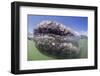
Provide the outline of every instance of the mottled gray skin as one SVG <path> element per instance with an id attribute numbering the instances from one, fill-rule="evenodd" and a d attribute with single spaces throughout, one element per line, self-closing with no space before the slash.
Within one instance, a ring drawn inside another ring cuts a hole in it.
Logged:
<path id="1" fill-rule="evenodd" d="M 77 58 L 80 51 L 79 44 L 79 36 L 78 36 L 74 33 L 72 32 L 74 31 L 68 30 L 69 33 L 69 31 L 74 35 L 66 35 L 68 34 L 64 35 L 58 35 L 51 33 L 45 33 L 47 34 L 42 33 L 38 34 L 40 33 L 37 34 L 34 34 L 34 36 L 33 40 L 35 41 L 35 45 L 41 53 L 46 54 L 44 55 L 50 56 L 56 58 Z M 50 22 L 46 25 L 45 21 L 44 23 L 46 26 L 47 27 Z M 67 29 L 65 26 L 64 29 L 66 29 L 66 33 L 67 33 Z M 57 23 L 54 24 L 58 24 L 56 26 L 59 24 Z M 41 26 L 40 24 L 39 27 Z M 43 23 L 42 24 L 43 26 Z"/>

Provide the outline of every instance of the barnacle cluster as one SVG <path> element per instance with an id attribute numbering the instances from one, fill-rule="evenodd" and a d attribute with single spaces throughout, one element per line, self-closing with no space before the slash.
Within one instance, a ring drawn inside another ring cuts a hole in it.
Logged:
<path id="1" fill-rule="evenodd" d="M 78 33 L 74 31 L 67 27 L 66 27 L 62 24 L 55 21 L 52 21 L 47 20 L 43 21 L 39 23 L 37 28 L 32 31 L 34 31 L 33 33 L 34 37 L 33 40 L 35 41 L 35 45 L 41 53 L 46 54 L 44 55 L 50 56 L 56 58 L 76 58 L 78 55 L 80 51 L 79 46 L 79 37 Z"/>

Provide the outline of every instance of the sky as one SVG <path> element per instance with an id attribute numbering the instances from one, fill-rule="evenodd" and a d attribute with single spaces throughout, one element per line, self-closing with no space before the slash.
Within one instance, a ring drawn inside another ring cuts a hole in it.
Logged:
<path id="1" fill-rule="evenodd" d="M 34 28 L 38 27 L 37 26 L 37 24 L 38 24 L 44 20 L 52 20 L 62 24 L 65 25 L 65 26 L 70 28 L 74 30 L 75 32 L 76 30 L 79 34 L 86 35 L 87 35 L 88 27 L 88 17 L 84 17 L 74 16 L 57 16 L 43 15 L 28 15 L 28 32 L 32 33 Z"/>

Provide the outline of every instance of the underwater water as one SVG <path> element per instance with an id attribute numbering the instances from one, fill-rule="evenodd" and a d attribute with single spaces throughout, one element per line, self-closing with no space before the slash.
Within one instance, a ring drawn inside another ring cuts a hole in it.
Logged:
<path id="1" fill-rule="evenodd" d="M 37 60 L 55 60 L 56 58 L 42 54 L 35 46 L 35 42 L 32 40 L 28 40 L 28 50 L 27 57 L 28 55 L 27 59 L 28 61 Z M 80 39 L 79 42 L 80 51 L 79 55 L 78 59 L 79 58 L 83 59 L 88 57 L 88 46 L 87 45 L 88 39 L 86 38 L 82 39 Z M 77 58 L 76 57 L 76 59 L 77 59 Z"/>

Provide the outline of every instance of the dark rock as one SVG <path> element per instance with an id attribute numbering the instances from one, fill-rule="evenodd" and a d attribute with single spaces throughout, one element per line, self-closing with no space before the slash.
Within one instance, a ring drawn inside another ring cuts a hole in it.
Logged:
<path id="1" fill-rule="evenodd" d="M 76 58 L 78 55 L 80 50 L 79 47 L 79 37 L 76 33 L 76 32 L 73 31 L 67 27 L 66 27 L 62 24 L 52 21 L 43 21 L 43 23 L 42 21 L 34 31 L 34 39 L 36 47 L 38 48 L 40 52 L 48 56 L 51 56 L 55 58 Z"/>

